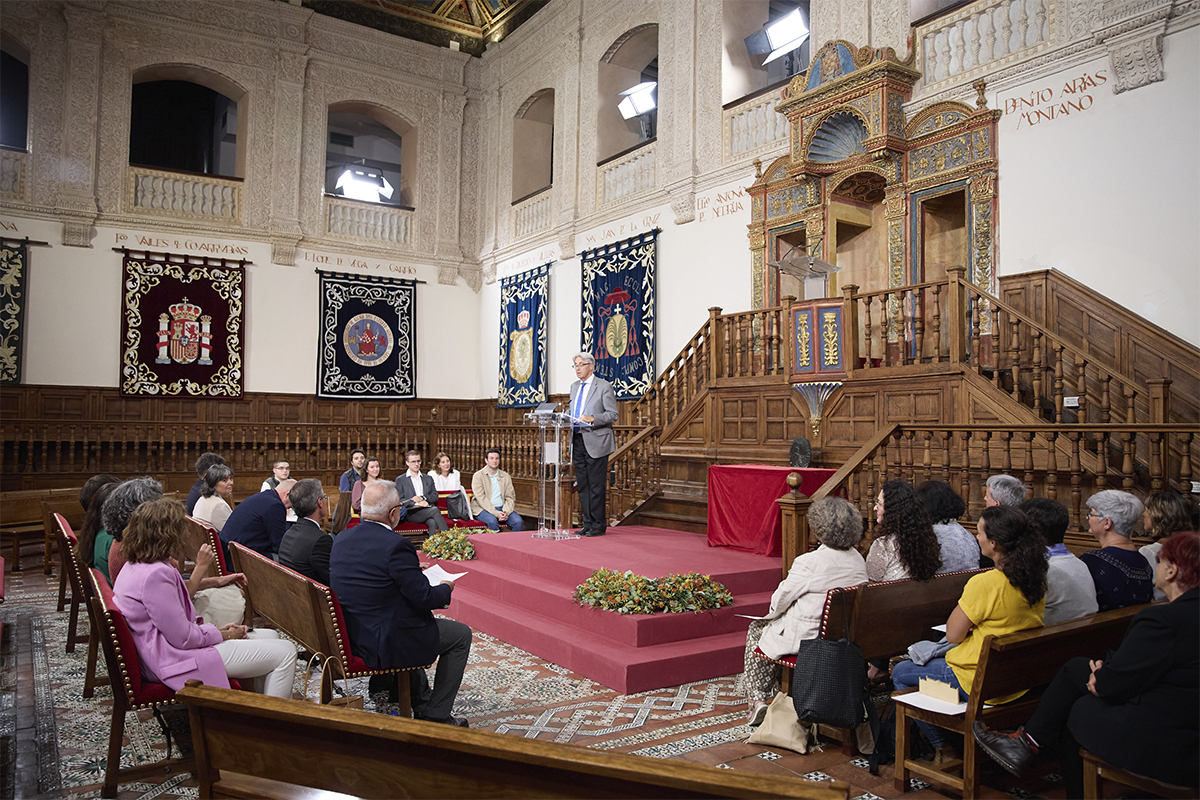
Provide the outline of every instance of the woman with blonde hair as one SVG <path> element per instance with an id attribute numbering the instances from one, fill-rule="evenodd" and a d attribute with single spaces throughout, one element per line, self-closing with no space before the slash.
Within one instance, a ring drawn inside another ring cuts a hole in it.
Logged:
<path id="1" fill-rule="evenodd" d="M 172 562 L 174 556 L 181 553 L 185 535 L 184 505 L 172 498 L 161 498 L 144 503 L 133 512 L 123 533 L 122 552 L 125 562 L 113 587 L 115 603 L 125 616 L 146 677 L 178 691 L 188 679 L 198 679 L 211 686 L 229 687 L 229 678 L 253 680 L 255 690 L 275 697 L 291 698 L 296 661 L 296 647 L 270 630 L 250 634 L 248 627 L 232 623 L 219 628 L 209 623 L 196 623 L 197 615 L 182 576 Z"/>

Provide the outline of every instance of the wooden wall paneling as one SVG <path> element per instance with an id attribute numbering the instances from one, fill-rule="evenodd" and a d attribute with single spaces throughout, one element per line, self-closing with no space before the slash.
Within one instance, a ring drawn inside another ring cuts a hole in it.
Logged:
<path id="1" fill-rule="evenodd" d="M 718 395 L 720 411 L 720 443 L 733 443 L 741 441 L 757 441 L 760 422 L 760 402 L 757 396 L 748 397 L 735 395 L 731 392 L 723 392 Z"/>
<path id="2" fill-rule="evenodd" d="M 789 449 L 793 439 L 797 437 L 811 438 L 810 420 L 807 405 L 797 391 L 790 386 L 783 387 L 782 394 L 777 390 L 764 396 L 765 416 L 765 423 L 763 428 L 764 442 L 785 443 Z"/>

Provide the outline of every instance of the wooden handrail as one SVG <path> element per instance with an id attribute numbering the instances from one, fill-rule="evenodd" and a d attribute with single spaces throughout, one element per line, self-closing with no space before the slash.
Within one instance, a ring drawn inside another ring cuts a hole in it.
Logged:
<path id="1" fill-rule="evenodd" d="M 627 453 L 647 438 L 651 436 L 659 430 L 660 426 L 652 424 L 647 426 L 640 431 L 632 438 L 616 449 L 609 459 L 610 467 L 618 461 L 625 457 Z"/>
<path id="2" fill-rule="evenodd" d="M 811 501 L 827 497 L 845 481 L 849 476 L 860 468 L 866 460 L 870 458 L 878 447 L 890 439 L 900 428 L 900 424 L 893 424 L 885 428 L 880 429 L 831 476 L 822 485 L 813 495 Z"/>

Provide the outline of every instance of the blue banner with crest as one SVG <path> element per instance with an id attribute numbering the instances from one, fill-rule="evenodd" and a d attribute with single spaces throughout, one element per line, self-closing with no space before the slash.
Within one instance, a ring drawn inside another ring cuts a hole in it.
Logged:
<path id="1" fill-rule="evenodd" d="M 501 281 L 499 407 L 530 407 L 546 401 L 547 372 L 548 304 L 550 263 Z"/>
<path id="2" fill-rule="evenodd" d="M 656 272 L 658 228 L 626 240 L 582 253 L 583 291 L 581 334 L 581 350 L 593 354 L 596 360 L 595 373 L 611 383 L 619 400 L 637 399 L 643 396 L 656 378 L 655 363 Z"/>

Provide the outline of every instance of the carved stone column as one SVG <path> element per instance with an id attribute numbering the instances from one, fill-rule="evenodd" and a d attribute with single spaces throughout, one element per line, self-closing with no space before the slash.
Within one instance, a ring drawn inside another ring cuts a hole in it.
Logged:
<path id="1" fill-rule="evenodd" d="M 1162 41 L 1169 19 L 1172 15 L 1173 0 L 1110 0 L 1110 2 L 1096 3 L 1092 6 L 1091 25 L 1094 41 L 1106 45 L 1115 79 L 1113 90 L 1114 94 L 1164 80 L 1164 70 L 1162 56 Z"/>
<path id="2" fill-rule="evenodd" d="M 437 218 L 437 243 L 436 252 L 439 257 L 457 261 L 463 257 L 459 241 L 459 222 L 460 200 L 459 167 L 461 162 L 464 113 L 467 100 L 465 93 L 443 90 L 441 99 L 442 113 L 438 160 L 440 168 L 439 203 Z"/>
<path id="3" fill-rule="evenodd" d="M 62 146 L 56 210 L 63 223 L 62 243 L 68 246 L 91 247 L 92 227 L 99 212 L 95 188 L 95 174 L 99 101 L 101 49 L 104 24 L 104 13 L 89 7 L 69 4 L 62 9 L 67 25 L 67 48 L 64 93 L 61 104 L 62 122 Z"/>
<path id="4" fill-rule="evenodd" d="M 308 59 L 303 53 L 282 51 L 278 55 L 275 80 L 273 175 L 274 188 L 271 194 L 271 206 L 270 221 L 273 263 L 290 266 L 295 264 L 297 246 L 302 236 L 302 230 L 299 219 L 299 193 L 295 188 L 302 185 L 301 160 L 295 156 L 301 151 L 302 134 L 304 119 L 304 85 Z"/>

